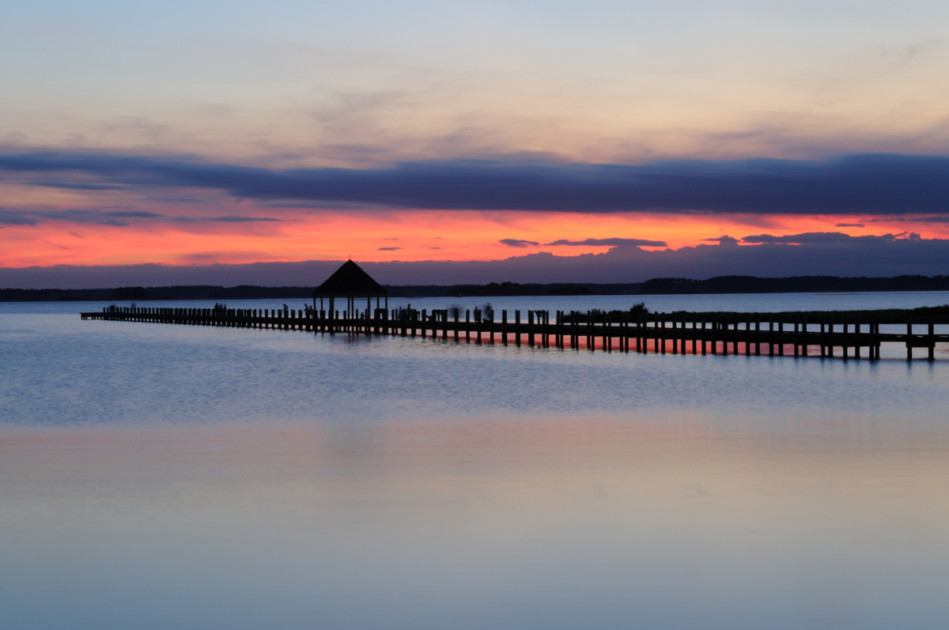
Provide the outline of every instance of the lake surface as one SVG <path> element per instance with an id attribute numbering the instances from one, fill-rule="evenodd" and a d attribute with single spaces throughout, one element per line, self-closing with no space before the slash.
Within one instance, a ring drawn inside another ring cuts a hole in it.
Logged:
<path id="1" fill-rule="evenodd" d="M 299 332 L 80 321 L 79 310 L 101 310 L 102 303 L 0 304 L 0 628 L 844 628 L 945 627 L 949 618 L 949 361 L 943 347 L 936 362 L 858 361 L 731 356 L 647 355 L 491 346 L 418 339 L 333 337 Z M 625 308 L 643 301 L 651 310 L 794 310 L 909 307 L 949 303 L 949 292 L 833 295 L 641 296 L 390 300 L 390 306 L 531 309 Z M 279 308 L 283 302 L 229 302 L 234 308 Z"/>

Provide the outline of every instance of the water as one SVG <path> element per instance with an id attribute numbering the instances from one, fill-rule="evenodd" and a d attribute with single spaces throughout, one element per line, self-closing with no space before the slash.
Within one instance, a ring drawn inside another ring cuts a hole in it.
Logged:
<path id="1" fill-rule="evenodd" d="M 0 304 L 0 628 L 579 628 L 854 628 L 943 627 L 949 620 L 949 536 L 944 532 L 949 510 L 949 363 L 625 354 L 545 350 L 399 338 L 352 339 L 295 332 L 81 321 L 76 313 L 102 304 Z M 418 308 L 491 304 L 496 308 L 625 308 L 643 300 L 652 310 L 773 310 L 898 307 L 949 303 L 949 293 L 894 294 L 425 299 L 403 300 Z M 252 302 L 233 307 L 278 308 L 283 303 Z"/>

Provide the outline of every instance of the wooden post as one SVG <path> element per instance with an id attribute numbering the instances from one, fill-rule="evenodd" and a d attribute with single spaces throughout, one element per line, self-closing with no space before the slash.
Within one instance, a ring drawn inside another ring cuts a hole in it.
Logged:
<path id="1" fill-rule="evenodd" d="M 535 315 L 535 323 L 536 333 L 539 339 L 537 343 L 541 348 L 546 346 L 545 338 L 546 336 L 544 329 L 544 311 L 538 311 L 534 311 Z"/>
<path id="2" fill-rule="evenodd" d="M 755 355 L 759 357 L 761 353 L 760 342 L 760 316 L 755 319 Z"/>
<path id="3" fill-rule="evenodd" d="M 687 320 L 681 314 L 677 316 L 679 332 L 678 331 L 679 340 L 678 342 L 680 346 L 679 351 L 680 354 L 685 355 L 688 353 L 688 343 Z"/>
<path id="4" fill-rule="evenodd" d="M 556 340 L 557 348 L 563 350 L 564 348 L 564 340 L 563 317 L 563 311 L 556 311 Z"/>
<path id="5" fill-rule="evenodd" d="M 912 361 L 912 323 L 907 322 L 907 326 L 906 341 L 907 361 Z"/>
<path id="6" fill-rule="evenodd" d="M 594 324 L 592 312 L 588 310 L 586 320 L 586 345 L 588 350 L 591 351 L 595 350 Z"/>
<path id="7" fill-rule="evenodd" d="M 844 321 L 844 334 L 842 338 L 844 340 L 842 349 L 844 353 L 844 361 L 850 358 L 850 348 L 848 348 L 847 339 L 847 332 L 850 328 L 850 324 Z"/>
<path id="8" fill-rule="evenodd" d="M 543 319 L 542 342 L 543 347 L 548 348 L 550 347 L 549 330 L 549 311 L 545 310 L 546 311 L 542 311 L 543 315 Z"/>
<path id="9" fill-rule="evenodd" d="M 608 352 L 612 352 L 613 328 L 612 322 L 609 315 L 605 313 L 604 318 L 604 323 L 603 342 L 605 350 Z"/>
<path id="10" fill-rule="evenodd" d="M 569 335 L 569 330 L 565 321 L 564 322 L 565 315 L 565 311 L 560 311 L 558 316 L 560 329 L 560 348 L 565 350 Z"/>
<path id="11" fill-rule="evenodd" d="M 560 321 L 561 311 L 557 310 L 554 316 L 555 317 L 554 324 L 554 343 L 556 349 L 561 349 L 561 343 L 560 332 L 561 334 Z"/>
<path id="12" fill-rule="evenodd" d="M 657 333 L 657 343 L 660 344 L 660 354 L 666 354 L 665 331 L 665 324 L 666 324 L 664 316 L 657 314 L 657 322 L 658 326 Z"/>
<path id="13" fill-rule="evenodd" d="M 635 347 L 637 353 L 645 353 L 645 341 L 644 337 L 645 323 L 645 314 L 641 312 L 637 323 Z"/>
<path id="14" fill-rule="evenodd" d="M 933 362 L 935 359 L 934 350 L 935 352 L 935 335 L 934 322 L 930 321 L 928 324 L 928 335 L 929 339 L 927 340 L 928 348 L 928 361 Z"/>
<path id="15" fill-rule="evenodd" d="M 873 325 L 874 338 L 873 340 L 874 346 L 873 350 L 874 354 L 874 359 L 880 359 L 881 350 L 880 331 L 880 326 L 879 322 L 874 322 Z"/>

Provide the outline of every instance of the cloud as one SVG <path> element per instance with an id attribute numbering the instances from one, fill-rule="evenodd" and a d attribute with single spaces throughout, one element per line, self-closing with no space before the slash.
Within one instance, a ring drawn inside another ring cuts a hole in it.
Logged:
<path id="1" fill-rule="evenodd" d="M 561 239 L 545 244 L 548 246 L 624 246 L 647 247 L 668 247 L 664 241 L 659 241 L 625 238 L 609 238 L 603 239 L 589 238 L 582 240 L 575 240 Z"/>
<path id="2" fill-rule="evenodd" d="M 175 223 L 239 223 L 278 222 L 282 219 L 266 217 L 240 216 L 230 215 L 215 217 L 177 217 L 169 218 L 162 214 L 148 211 L 123 210 L 119 211 L 106 211 L 91 209 L 68 209 L 17 211 L 0 209 L 0 225 L 33 225 L 48 221 L 62 221 L 70 223 L 115 226 L 129 226 L 129 219 L 167 219 Z"/>
<path id="3" fill-rule="evenodd" d="M 589 213 L 636 212 L 691 213 L 920 215 L 942 213 L 949 207 L 949 156 L 929 155 L 862 154 L 821 161 L 803 161 L 763 159 L 735 161 L 672 161 L 638 165 L 561 163 L 552 161 L 452 160 L 401 163 L 382 168 L 354 169 L 337 168 L 273 169 L 134 155 L 70 152 L 0 153 L 0 171 L 51 175 L 50 185 L 59 185 L 66 172 L 101 185 L 212 189 L 240 198 L 317 203 L 359 204 L 372 207 L 429 209 L 560 211 Z"/>
<path id="4" fill-rule="evenodd" d="M 56 188 L 69 190 L 88 191 L 100 191 L 117 190 L 123 187 L 118 185 L 99 184 L 72 182 L 42 181 L 27 182 L 30 185 L 49 188 Z"/>
<path id="5" fill-rule="evenodd" d="M 514 239 L 508 238 L 506 239 L 501 239 L 498 243 L 511 247 L 521 248 L 531 246 L 537 246 L 541 243 L 534 241 L 519 239 Z"/>
<path id="6" fill-rule="evenodd" d="M 120 218 L 162 218 L 165 216 L 158 213 L 147 211 L 111 211 L 102 213 L 106 216 Z"/>
<path id="7" fill-rule="evenodd" d="M 135 218 L 160 218 L 164 215 L 151 212 L 139 211 L 107 211 L 83 209 L 35 210 L 25 211 L 0 209 L 0 225 L 27 225 L 31 226 L 48 221 L 63 221 L 71 223 L 117 226 L 125 226 L 129 223 L 124 219 Z"/>
<path id="8" fill-rule="evenodd" d="M 739 240 L 727 235 L 724 235 L 719 237 L 703 239 L 706 241 L 711 242 L 716 242 L 722 247 L 730 247 L 739 245 Z"/>
<path id="9" fill-rule="evenodd" d="M 203 219 L 205 221 L 234 223 L 255 222 L 279 222 L 280 219 L 269 217 L 262 217 L 242 216 L 229 215 L 225 216 L 215 217 Z"/>
<path id="10" fill-rule="evenodd" d="M 0 208 L 0 226 L 9 225 L 23 225 L 30 226 L 35 225 L 38 221 L 35 217 L 23 211 L 15 210 L 11 210 Z"/>
<path id="11" fill-rule="evenodd" d="M 949 223 L 949 215 L 929 215 L 931 216 L 911 217 L 904 217 L 889 219 L 870 219 L 870 221 L 878 222 L 883 221 L 891 222 L 892 221 L 910 222 L 931 223 Z"/>
<path id="12" fill-rule="evenodd" d="M 853 236 L 838 232 L 812 232 L 798 234 L 778 236 L 766 234 L 747 236 L 741 239 L 743 243 L 766 245 L 788 245 L 860 243 L 880 243 L 896 241 L 922 241 L 921 237 L 918 233 L 910 232 L 904 232 L 897 234 L 892 234 Z"/>
<path id="13" fill-rule="evenodd" d="M 42 222 L 55 221 L 61 221 L 77 224 L 118 226 L 127 226 L 129 222 L 125 219 L 144 218 L 162 218 L 163 215 L 151 212 L 141 211 L 104 211 L 92 209 L 59 209 L 55 210 L 7 211 L 0 210 L 0 224 L 36 225 Z"/>
<path id="14" fill-rule="evenodd" d="M 99 210 L 85 209 L 61 209 L 59 210 L 47 210 L 30 212 L 32 215 L 40 219 L 51 221 L 63 221 L 71 223 L 82 224 L 117 226 L 127 226 L 128 222 L 122 213 L 118 213 L 104 212 Z"/>
<path id="15" fill-rule="evenodd" d="M 379 251 L 395 251 L 403 249 L 402 247 L 396 246 L 386 246 L 384 247 L 380 247 L 376 249 Z"/>
<path id="16" fill-rule="evenodd" d="M 771 244 L 832 243 L 840 243 L 854 238 L 847 234 L 839 232 L 813 232 L 790 235 L 776 236 L 765 234 L 746 236 L 741 239 L 744 243 Z"/>
<path id="17" fill-rule="evenodd" d="M 865 224 L 861 223 L 838 223 L 834 226 L 837 227 L 856 227 L 860 228 L 865 227 Z"/>
<path id="18" fill-rule="evenodd" d="M 229 216 L 211 217 L 177 217 L 171 220 L 180 223 L 198 223 L 213 222 L 236 223 L 259 222 L 277 222 L 281 221 L 280 219 L 265 217 L 254 217 L 227 215 Z"/>

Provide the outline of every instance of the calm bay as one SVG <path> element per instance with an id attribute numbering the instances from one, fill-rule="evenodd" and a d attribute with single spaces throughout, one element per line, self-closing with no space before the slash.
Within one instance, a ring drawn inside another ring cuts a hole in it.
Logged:
<path id="1" fill-rule="evenodd" d="M 940 627 L 949 621 L 949 411 L 949 349 L 937 347 L 937 362 L 906 362 L 898 350 L 876 362 L 783 357 L 640 355 L 387 338 L 79 320 L 78 311 L 102 309 L 103 303 L 0 304 L 0 628 L 618 628 L 855 628 Z M 424 308 L 562 309 L 622 309 L 643 301 L 650 310 L 791 310 L 901 308 L 949 303 L 949 293 L 918 293 L 411 299 L 389 303 Z M 257 301 L 229 307 L 280 308 L 283 303 Z"/>

